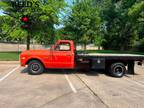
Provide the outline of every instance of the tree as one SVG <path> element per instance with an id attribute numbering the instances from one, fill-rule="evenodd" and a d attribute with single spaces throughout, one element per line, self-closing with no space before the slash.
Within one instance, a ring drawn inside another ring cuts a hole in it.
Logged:
<path id="1" fill-rule="evenodd" d="M 136 33 L 138 37 L 136 41 L 135 39 L 135 44 L 133 45 L 133 49 L 137 51 L 142 51 L 140 52 L 144 51 L 144 1 L 143 0 L 139 0 L 129 9 L 128 14 L 130 18 L 131 16 L 131 21 L 132 21 L 134 25 L 135 23 L 135 25 L 137 29 L 136 28 Z"/>
<path id="2" fill-rule="evenodd" d="M 96 43 L 94 43 L 97 47 L 98 45 L 98 50 L 100 50 L 100 48 L 103 42 L 105 42 L 105 40 L 102 35 L 100 36 L 95 36 L 95 40 L 93 41 Z"/>
<path id="3" fill-rule="evenodd" d="M 101 18 L 99 16 L 99 7 L 95 5 L 94 6 L 92 0 L 80 0 L 76 2 L 75 2 L 73 6 L 72 7 L 71 13 L 67 19 L 66 18 L 65 25 L 65 29 L 66 31 L 71 33 L 72 34 L 73 34 L 74 39 L 77 43 L 79 42 L 84 44 L 84 48 L 86 51 L 86 44 L 93 41 L 94 39 L 95 41 L 95 36 L 100 36 L 98 35 L 99 33 L 99 29 L 101 22 Z"/>
<path id="4" fill-rule="evenodd" d="M 139 6 L 143 6 L 141 3 L 141 5 L 138 3 L 142 0 L 138 0 L 120 0 L 114 1 L 116 0 L 105 0 L 104 3 L 101 16 L 103 20 L 104 24 L 106 27 L 106 32 L 104 29 L 104 37 L 106 41 L 103 42 L 103 47 L 106 49 L 126 50 L 127 50 L 132 47 L 134 43 L 137 38 L 137 22 L 132 20 L 134 18 L 138 18 L 138 16 L 132 17 L 135 14 L 141 10 L 142 12 L 142 7 L 140 7 Z M 140 8 L 136 11 L 134 8 L 134 7 L 138 7 Z M 135 4 L 140 5 L 138 6 L 134 6 L 137 5 Z"/>
<path id="5" fill-rule="evenodd" d="M 27 2 L 31 2 L 32 4 L 36 4 L 29 7 L 12 7 L 11 2 L 3 0 L 0 3 L 1 10 L 2 8 L 5 14 L 10 16 L 16 21 L 15 25 L 20 26 L 19 23 L 19 18 L 23 16 L 24 15 L 28 15 L 30 17 L 31 23 L 31 28 L 25 32 L 27 32 L 27 49 L 29 49 L 30 43 L 30 39 L 33 38 L 37 40 L 37 41 L 41 43 L 45 43 L 52 42 L 54 40 L 55 36 L 55 30 L 54 26 L 55 24 L 59 24 L 59 20 L 58 15 L 61 10 L 64 9 L 65 5 L 65 4 L 64 0 L 54 1 L 56 0 L 27 0 Z M 19 0 L 14 0 L 17 1 Z"/>
<path id="6" fill-rule="evenodd" d="M 6 15 L 2 15 L 4 16 L 0 16 L 0 23 L 1 21 L 0 26 L 0 32 L 1 30 L 0 35 L 0 40 L 2 41 L 6 41 L 4 42 L 9 41 L 9 42 L 12 41 L 24 40 L 25 36 L 26 36 L 26 32 L 22 30 L 17 26 L 14 24 L 16 24 L 14 19 Z"/>
<path id="7" fill-rule="evenodd" d="M 129 9 L 128 14 L 131 19 L 131 21 L 135 24 L 138 29 L 137 28 L 137 33 L 139 37 L 137 38 L 141 39 L 144 38 L 144 1 L 140 0 L 138 0 L 140 1 L 136 3 Z"/>

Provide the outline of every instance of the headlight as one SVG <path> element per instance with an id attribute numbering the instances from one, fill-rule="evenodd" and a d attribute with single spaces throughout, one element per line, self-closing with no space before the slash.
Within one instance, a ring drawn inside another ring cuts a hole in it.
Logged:
<path id="1" fill-rule="evenodd" d="M 27 58 L 25 57 L 20 58 L 23 60 Z"/>

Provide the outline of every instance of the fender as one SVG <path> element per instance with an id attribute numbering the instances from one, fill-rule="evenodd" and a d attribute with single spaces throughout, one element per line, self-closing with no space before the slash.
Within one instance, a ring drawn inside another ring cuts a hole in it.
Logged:
<path id="1" fill-rule="evenodd" d="M 44 66 L 45 68 L 46 66 L 43 59 L 37 56 L 32 56 L 34 57 L 30 57 L 26 60 L 25 64 L 27 64 L 32 60 L 37 60 L 41 62 Z"/>

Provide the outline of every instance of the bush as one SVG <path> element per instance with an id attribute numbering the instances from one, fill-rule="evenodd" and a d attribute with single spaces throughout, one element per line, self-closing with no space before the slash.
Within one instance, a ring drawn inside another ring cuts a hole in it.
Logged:
<path id="1" fill-rule="evenodd" d="M 133 49 L 135 51 L 144 52 L 144 38 L 134 44 Z"/>

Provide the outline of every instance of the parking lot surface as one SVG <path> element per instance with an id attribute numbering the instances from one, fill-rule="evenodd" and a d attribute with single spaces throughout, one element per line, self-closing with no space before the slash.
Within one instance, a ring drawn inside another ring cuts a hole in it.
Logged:
<path id="1" fill-rule="evenodd" d="M 18 62 L 0 62 L 0 108 L 144 108 L 144 66 L 136 66 L 135 70 L 137 75 L 127 75 L 122 78 L 114 78 L 107 75 L 102 72 L 92 71 L 88 72 L 78 71 L 77 72 L 68 70 L 48 70 L 44 74 L 38 75 L 27 75 L 27 68 L 20 67 Z"/>

